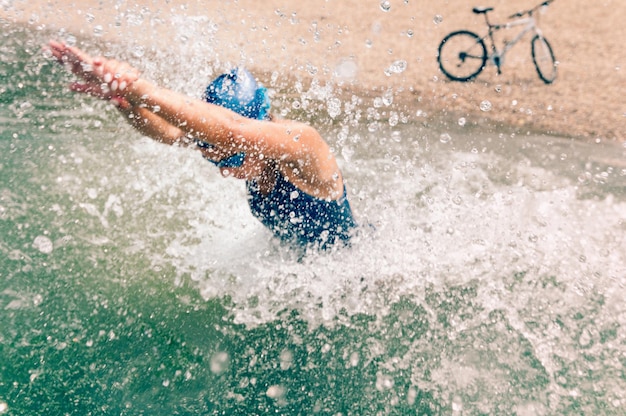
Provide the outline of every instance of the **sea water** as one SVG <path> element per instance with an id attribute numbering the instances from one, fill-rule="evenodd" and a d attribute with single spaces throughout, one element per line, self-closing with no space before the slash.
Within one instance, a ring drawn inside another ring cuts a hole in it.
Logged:
<path id="1" fill-rule="evenodd" d="M 298 85 L 298 95 L 281 98 L 278 72 L 269 83 L 277 112 L 315 124 L 330 143 L 342 166 L 355 216 L 362 226 L 349 249 L 303 255 L 278 244 L 247 210 L 243 183 L 224 178 L 195 151 L 156 144 L 130 129 L 111 106 L 65 90 L 70 78 L 40 50 L 48 35 L 3 23 L 0 70 L 0 415 L 197 415 L 201 414 L 392 415 L 535 415 L 624 414 L 626 407 L 626 307 L 623 300 L 626 281 L 626 152 L 624 145 L 515 133 L 458 122 L 428 125 L 418 107 L 392 111 L 388 97 L 345 99 L 318 85 Z M 201 91 L 201 77 L 175 78 L 171 71 L 169 85 L 186 92 Z M 143 51 L 126 56 L 154 70 L 167 61 L 157 53 L 147 60 Z"/>

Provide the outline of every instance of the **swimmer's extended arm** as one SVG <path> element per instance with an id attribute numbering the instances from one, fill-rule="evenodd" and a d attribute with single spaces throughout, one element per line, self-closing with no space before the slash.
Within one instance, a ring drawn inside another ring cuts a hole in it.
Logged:
<path id="1" fill-rule="evenodd" d="M 191 143 L 191 140 L 187 139 L 184 131 L 168 122 L 145 106 L 131 104 L 117 92 L 110 88 L 104 89 L 100 78 L 104 77 L 101 70 L 97 75 L 98 70 L 102 68 L 102 61 L 97 58 L 93 58 L 79 49 L 54 41 L 50 41 L 49 50 L 59 63 L 67 65 L 69 70 L 80 78 L 82 82 L 71 83 L 70 88 L 74 91 L 88 94 L 101 99 L 109 101 L 115 105 L 129 123 L 142 134 L 159 142 L 171 145 L 180 145 L 185 146 Z M 120 83 L 129 83 L 138 77 L 138 71 L 126 64 L 120 64 L 125 72 L 124 76 L 131 78 L 123 81 L 117 81 L 116 86 L 120 89 Z M 213 160 L 219 160 L 223 155 L 215 149 L 204 149 L 193 146 L 203 153 L 204 157 Z"/>
<path id="2" fill-rule="evenodd" d="M 69 65 L 71 71 L 83 80 L 84 84 L 75 84 L 73 89 L 112 100 L 125 100 L 134 108 L 159 108 L 158 116 L 187 135 L 212 144 L 223 151 L 225 156 L 239 152 L 245 152 L 248 159 L 274 159 L 282 171 L 304 188 L 312 190 L 310 194 L 332 195 L 341 193 L 343 187 L 338 166 L 328 146 L 316 130 L 307 125 L 293 121 L 269 122 L 249 119 L 227 109 L 159 87 L 140 77 L 138 70 L 123 62 L 101 58 L 93 58 L 79 49 L 51 41 L 50 48 L 53 55 L 60 63 Z M 104 84 L 106 91 L 99 90 Z M 150 115 L 143 120 L 150 120 Z"/>
<path id="3" fill-rule="evenodd" d="M 171 90 L 159 87 L 140 77 L 139 71 L 125 62 L 99 57 L 93 58 L 82 50 L 51 40 L 49 47 L 52 54 L 59 62 L 68 66 L 70 71 L 82 79 L 83 83 L 72 83 L 72 90 L 88 93 L 101 98 L 121 102 L 126 101 L 134 109 L 149 108 L 159 108 L 158 116 L 187 134 L 222 148 L 270 157 L 278 160 L 306 158 L 320 150 L 325 150 L 324 142 L 316 131 L 309 126 L 297 122 L 283 123 L 270 123 L 246 118 L 228 109 L 186 96 Z"/>
<path id="4" fill-rule="evenodd" d="M 146 108 L 139 107 L 135 107 L 114 101 L 118 109 L 127 121 L 131 125 L 143 135 L 151 138 L 156 141 L 170 145 L 178 144 L 182 145 L 186 144 L 183 131 L 169 123 L 159 116 Z"/>
<path id="5" fill-rule="evenodd" d="M 188 134 L 213 144 L 221 148 L 229 148 L 233 151 L 242 151 L 253 157 L 265 157 L 274 159 L 286 165 L 291 163 L 296 171 L 310 171 L 310 176 L 315 182 L 335 181 L 339 170 L 328 146 L 316 130 L 308 125 L 293 121 L 269 122 L 256 120 L 244 117 L 228 109 L 198 100 L 170 90 L 161 88 L 141 78 L 130 85 L 124 93 L 124 97 L 134 104 L 160 108 L 159 115 Z"/>
<path id="6" fill-rule="evenodd" d="M 170 145 L 174 145 L 186 147 L 188 146 L 201 152 L 205 158 L 216 161 L 221 159 L 225 155 L 217 149 L 204 147 L 196 145 L 196 141 L 188 137 L 186 137 L 184 131 L 168 122 L 155 113 L 144 107 L 131 106 L 128 102 L 117 102 L 113 100 L 118 109 L 130 124 L 143 135 L 149 137 L 158 142 Z"/>

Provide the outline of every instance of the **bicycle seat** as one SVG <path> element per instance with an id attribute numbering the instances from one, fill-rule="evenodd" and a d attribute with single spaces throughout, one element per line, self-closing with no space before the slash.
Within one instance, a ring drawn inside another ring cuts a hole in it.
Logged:
<path id="1" fill-rule="evenodd" d="M 490 11 L 494 10 L 493 7 L 475 7 L 474 6 L 473 11 L 475 14 L 481 14 L 486 13 Z"/>

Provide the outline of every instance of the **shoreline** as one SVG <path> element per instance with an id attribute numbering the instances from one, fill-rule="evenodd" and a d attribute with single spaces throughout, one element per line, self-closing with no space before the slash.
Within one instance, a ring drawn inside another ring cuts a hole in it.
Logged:
<path id="1" fill-rule="evenodd" d="M 92 39 L 96 43 L 141 44 L 158 52 L 191 47 L 195 37 L 206 36 L 213 53 L 210 60 L 220 65 L 229 62 L 246 65 L 269 80 L 276 71 L 281 78 L 332 85 L 337 90 L 360 97 L 368 107 L 387 90 L 393 92 L 393 105 L 381 110 L 400 111 L 413 118 L 448 119 L 449 124 L 463 117 L 468 124 L 498 126 L 518 132 L 539 132 L 592 141 L 625 142 L 626 107 L 618 85 L 626 85 L 626 63 L 620 42 L 626 35 L 626 27 L 620 24 L 626 13 L 614 0 L 586 9 L 582 0 L 556 1 L 542 17 L 540 23 L 559 60 L 559 73 L 554 84 L 546 85 L 538 79 L 526 44 L 510 51 L 501 76 L 489 65 L 475 81 L 467 83 L 447 81 L 437 67 L 436 52 L 440 39 L 452 30 L 464 28 L 481 33 L 484 24 L 462 0 L 451 0 L 435 5 L 425 1 L 391 2 L 389 11 L 382 11 L 379 3 L 364 5 L 356 0 L 315 0 L 294 6 L 285 0 L 269 0 L 262 5 L 253 0 L 201 1 L 134 0 L 131 4 L 117 1 L 116 6 L 106 7 L 99 0 L 26 1 L 15 0 L 0 10 L 0 18 L 12 23 Z M 494 8 L 493 17 L 496 21 L 513 9 L 503 0 L 489 1 Z M 522 0 L 513 11 L 534 6 L 536 1 Z M 388 71 L 398 61 L 404 66 L 400 72 Z M 190 21 L 199 27 L 192 30 L 183 26 Z M 483 102 L 489 102 L 489 111 L 480 110 Z M 596 28 L 596 21 L 603 21 L 604 27 Z"/>

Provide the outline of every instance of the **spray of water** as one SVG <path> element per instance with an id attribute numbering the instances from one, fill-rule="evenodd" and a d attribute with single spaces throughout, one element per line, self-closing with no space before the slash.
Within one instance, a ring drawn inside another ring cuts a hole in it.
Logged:
<path id="1" fill-rule="evenodd" d="M 626 312 L 621 299 L 626 273 L 626 230 L 625 169 L 613 155 L 625 152 L 623 147 L 597 147 L 564 139 L 496 134 L 473 130 L 465 119 L 442 127 L 423 127 L 421 112 L 394 107 L 394 90 L 386 89 L 375 98 L 344 97 L 339 86 L 359 70 L 354 60 L 346 59 L 336 71 L 336 84 L 298 78 L 288 89 L 279 71 L 262 80 L 273 90 L 275 112 L 316 122 L 340 159 L 354 210 L 361 226 L 350 247 L 326 253 L 302 253 L 277 244 L 247 210 L 243 184 L 225 179 L 197 153 L 156 144 L 118 123 L 117 114 L 104 104 L 62 93 L 61 76 L 41 56 L 30 52 L 12 58 L 27 70 L 0 89 L 17 97 L 25 85 L 32 91 L 4 106 L 2 118 L 13 131 L 1 144 L 8 150 L 36 156 L 37 163 L 25 158 L 22 169 L 37 178 L 22 182 L 25 198 L 6 181 L 0 184 L 0 220 L 16 225 L 0 243 L 0 252 L 27 271 L 40 255 L 58 258 L 77 249 L 83 261 L 131 269 L 108 273 L 106 284 L 115 286 L 155 276 L 173 289 L 191 284 L 207 303 L 222 302 L 234 322 L 252 331 L 282 322 L 286 313 L 295 313 L 321 341 L 320 354 L 332 354 L 335 340 L 325 340 L 322 332 L 334 328 L 357 333 L 358 344 L 337 352 L 346 369 L 366 368 L 376 362 L 374 391 L 390 399 L 384 403 L 416 403 L 420 392 L 428 392 L 454 412 L 484 413 L 551 414 L 600 389 L 613 408 L 624 405 L 622 368 Z M 215 55 L 211 40 L 218 29 L 207 17 L 172 16 L 183 49 L 175 54 L 139 45 L 87 44 L 122 56 L 142 67 L 147 75 L 174 89 L 199 97 L 208 79 L 232 64 L 250 63 L 244 55 L 238 63 L 207 59 Z M 16 285 L 0 292 L 2 310 L 35 310 L 51 298 L 54 290 L 19 290 Z M 210 358 L 210 373 L 223 374 L 235 358 L 220 350 Z M 140 8 L 125 18 L 138 26 L 163 18 Z M 288 386 L 277 383 L 265 387 L 266 396 L 279 402 L 288 398 Z M 279 366 L 286 371 L 295 366 L 292 349 L 281 349 Z M 90 347 L 100 339 L 116 340 L 120 331 L 111 329 L 83 341 Z M 586 409 L 598 409 L 592 399 L 576 402 Z M 82 42 L 74 34 L 58 33 L 65 41 Z M 402 72 L 402 61 L 389 68 L 389 76 Z M 80 324 L 65 322 L 62 326 L 80 333 Z M 407 373 L 411 386 L 405 391 L 399 388 Z M 34 206 L 44 206 L 40 217 L 30 215 Z M 5 159 L 0 168 L 13 173 L 11 162 Z M 103 311 L 108 301 L 94 295 Z M 41 39 L 24 41 L 32 49 Z M 8 406 L 0 396 L 0 414 Z M 32 93 L 34 88 L 45 90 L 45 96 Z M 580 377 L 600 371 L 606 376 Z M 167 388 L 175 377 L 161 381 Z M 46 88 L 32 80 L 43 78 Z"/>

